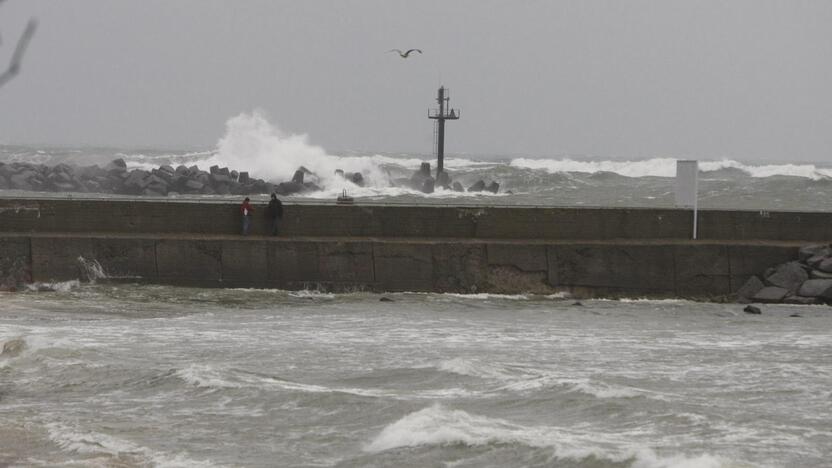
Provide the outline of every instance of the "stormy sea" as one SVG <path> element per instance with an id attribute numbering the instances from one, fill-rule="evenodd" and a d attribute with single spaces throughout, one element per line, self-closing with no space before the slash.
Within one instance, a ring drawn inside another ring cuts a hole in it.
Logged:
<path id="1" fill-rule="evenodd" d="M 670 300 L 577 301 L 569 296 L 327 293 L 312 291 L 181 288 L 110 282 L 103 271 L 91 271 L 82 281 L 30 285 L 20 292 L 0 294 L 0 466 L 129 467 L 285 466 L 290 467 L 608 467 L 625 468 L 832 467 L 832 314 L 827 306 L 766 305 L 763 315 L 745 315 L 741 306 Z M 498 193 L 437 190 L 429 195 L 394 183 L 432 160 L 429 154 L 329 151 L 310 143 L 308 136 L 283 133 L 256 112 L 232 118 L 216 147 L 187 149 L 64 147 L 41 145 L 0 145 L 0 163 L 85 166 L 123 159 L 129 169 L 184 165 L 228 167 L 276 183 L 290 179 L 300 165 L 308 169 L 321 190 L 283 198 L 285 203 L 330 203 L 345 190 L 359 203 L 566 206 L 672 207 L 676 158 L 652 155 L 639 159 L 577 155 L 449 155 L 445 167 L 465 188 L 479 180 L 501 184 Z M 817 211 L 832 210 L 832 166 L 823 163 L 745 162 L 733 158 L 701 158 L 700 163 L 700 201 L 702 208 Z M 115 194 L 0 191 L 2 197 L 111 197 Z M 363 174 L 363 187 L 334 176 L 336 169 Z M 239 200 L 229 195 L 187 195 L 191 198 Z"/>
<path id="2" fill-rule="evenodd" d="M 199 467 L 223 466 L 448 467 L 635 467 L 639 468 L 804 467 L 830 466 L 832 447 L 832 367 L 832 316 L 825 306 L 770 306 L 763 315 L 747 315 L 736 305 L 667 300 L 575 301 L 564 297 L 427 294 L 331 294 L 266 290 L 207 290 L 153 286 L 64 283 L 49 293 L 33 291 L 1 295 L 0 333 L 4 349 L 0 357 L 0 460 L 2 466 Z"/>
<path id="3" fill-rule="evenodd" d="M 228 119 L 224 134 L 214 147 L 189 149 L 64 147 L 29 145 L 0 145 L 0 164 L 22 163 L 33 165 L 105 166 L 114 159 L 123 159 L 128 169 L 150 170 L 164 166 L 196 166 L 205 172 L 213 165 L 249 173 L 253 176 L 275 184 L 290 180 L 300 166 L 310 170 L 307 178 L 322 189 L 288 197 L 287 203 L 331 203 L 345 191 L 360 202 L 414 204 L 640 207 L 674 207 L 674 181 L 677 158 L 651 155 L 638 159 L 624 159 L 613 156 L 572 155 L 469 155 L 451 154 L 446 157 L 445 168 L 452 179 L 467 189 L 478 181 L 499 183 L 499 192 L 459 192 L 437 186 L 435 193 L 426 194 L 396 182 L 411 177 L 424 161 L 436 166 L 428 142 L 425 154 L 407 153 L 381 153 L 355 150 L 329 151 L 311 143 L 307 135 L 285 133 L 256 111 Z M 787 162 L 745 162 L 737 159 L 690 156 L 686 159 L 699 159 L 699 198 L 701 208 L 806 211 L 832 211 L 832 165 L 829 161 Z M 361 187 L 335 174 L 338 170 L 363 174 Z M 0 183 L 0 196 L 32 196 L 32 192 L 4 189 Z M 92 193 L 53 193 L 36 194 L 40 196 L 114 196 Z M 208 195 L 203 198 L 239 200 L 239 196 Z M 267 200 L 268 194 L 259 194 L 260 199 Z"/>

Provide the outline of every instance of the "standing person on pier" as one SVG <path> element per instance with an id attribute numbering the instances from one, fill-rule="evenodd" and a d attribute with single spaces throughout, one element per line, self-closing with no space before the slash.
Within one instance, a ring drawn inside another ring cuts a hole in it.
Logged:
<path id="1" fill-rule="evenodd" d="M 253 210 L 253 207 L 251 206 L 249 197 L 246 197 L 241 205 L 240 209 L 242 216 L 242 235 L 248 235 L 250 229 Z"/>
<path id="2" fill-rule="evenodd" d="M 283 209 L 281 201 L 277 197 L 275 193 L 271 193 L 271 199 L 268 205 L 268 214 L 272 221 L 272 230 L 271 235 L 275 237 L 278 233 L 279 223 L 282 218 L 283 214 Z"/>

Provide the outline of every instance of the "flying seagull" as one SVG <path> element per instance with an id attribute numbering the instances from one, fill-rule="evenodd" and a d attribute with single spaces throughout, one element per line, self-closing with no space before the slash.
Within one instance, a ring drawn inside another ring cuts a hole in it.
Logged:
<path id="1" fill-rule="evenodd" d="M 413 52 L 417 52 L 422 55 L 422 50 L 418 49 L 413 48 L 415 49 L 410 49 L 404 52 L 402 50 L 398 49 L 392 49 L 387 52 L 397 52 L 400 56 L 402 58 L 408 58 L 411 53 Z"/>

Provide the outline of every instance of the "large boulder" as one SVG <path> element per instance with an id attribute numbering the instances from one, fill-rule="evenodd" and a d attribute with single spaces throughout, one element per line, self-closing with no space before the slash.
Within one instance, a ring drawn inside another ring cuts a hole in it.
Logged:
<path id="1" fill-rule="evenodd" d="M 468 188 L 468 192 L 480 192 L 484 190 L 485 188 L 485 182 L 482 180 L 478 180 L 472 185 Z"/>
<path id="2" fill-rule="evenodd" d="M 36 178 L 37 174 L 34 170 L 25 170 L 10 177 L 10 186 L 12 189 L 25 190 L 33 190 L 36 184 L 32 181 Z"/>
<path id="3" fill-rule="evenodd" d="M 296 170 L 292 178 L 291 182 L 296 184 L 301 185 L 304 183 L 304 177 L 305 175 L 303 170 L 299 169 L 297 170 Z"/>
<path id="4" fill-rule="evenodd" d="M 114 160 L 107 164 L 104 169 L 109 172 L 118 173 L 125 172 L 127 168 L 126 163 L 123 159 L 119 158 Z"/>
<path id="5" fill-rule="evenodd" d="M 758 315 L 762 314 L 762 313 L 761 309 L 755 306 L 749 305 L 743 309 L 744 313 Z"/>
<path id="6" fill-rule="evenodd" d="M 458 192 L 464 192 L 464 188 L 460 182 L 456 181 L 454 181 L 452 185 L 452 187 L 453 191 Z"/>
<path id="7" fill-rule="evenodd" d="M 430 163 L 422 162 L 420 168 L 411 177 L 409 183 L 405 184 L 417 190 L 423 190 L 425 183 L 429 178 L 432 179 L 430 171 Z"/>
<path id="8" fill-rule="evenodd" d="M 768 286 L 757 292 L 752 298 L 753 302 L 770 303 L 777 303 L 783 300 L 789 292 L 787 289 L 775 286 Z"/>
<path id="9" fill-rule="evenodd" d="M 821 271 L 824 272 L 828 273 L 832 273 L 832 258 L 826 258 L 817 264 L 816 268 Z"/>
<path id="10" fill-rule="evenodd" d="M 783 264 L 779 266 L 775 269 L 774 273 L 766 277 L 766 282 L 770 285 L 786 289 L 791 293 L 795 293 L 799 288 L 808 278 L 808 274 L 804 268 L 800 263 L 795 261 Z"/>
<path id="11" fill-rule="evenodd" d="M 275 187 L 275 192 L 280 195 L 289 195 L 304 192 L 306 189 L 303 184 L 297 183 L 293 181 L 291 182 L 283 182 L 279 184 Z"/>
<path id="12" fill-rule="evenodd" d="M 754 296 L 761 290 L 766 286 L 762 282 L 757 276 L 753 276 L 749 278 L 737 292 L 737 295 L 740 302 L 746 302 L 751 301 Z"/>
<path id="13" fill-rule="evenodd" d="M 798 305 L 810 305 L 819 304 L 823 301 L 816 297 L 806 297 L 798 295 L 789 295 L 784 298 L 782 302 L 785 304 Z"/>
<path id="14" fill-rule="evenodd" d="M 809 245 L 801 247 L 798 252 L 798 258 L 800 262 L 805 262 L 810 258 L 817 255 L 826 256 L 832 255 L 832 250 L 828 244 L 816 244 L 814 245 Z"/>
<path id="15" fill-rule="evenodd" d="M 184 185 L 185 191 L 188 193 L 198 193 L 204 188 L 204 184 L 196 180 L 187 180 Z"/>
<path id="16" fill-rule="evenodd" d="M 433 193 L 435 189 L 435 181 L 432 177 L 428 177 L 423 183 L 421 190 L 423 193 L 428 194 Z"/>
<path id="17" fill-rule="evenodd" d="M 484 189 L 495 194 L 498 193 L 500 185 L 495 181 L 493 181 Z"/>
<path id="18" fill-rule="evenodd" d="M 226 175 L 218 172 L 210 175 L 211 182 L 215 185 L 224 184 L 228 184 L 232 182 L 232 180 L 229 175 Z"/>
<path id="19" fill-rule="evenodd" d="M 820 264 L 821 262 L 827 258 L 827 256 L 820 254 L 818 255 L 814 255 L 808 258 L 803 262 L 813 268 L 817 268 Z"/>
<path id="20" fill-rule="evenodd" d="M 829 273 L 814 269 L 809 272 L 810 279 L 832 279 L 832 273 Z"/>
<path id="21" fill-rule="evenodd" d="M 800 296 L 809 297 L 819 297 L 824 295 L 828 291 L 832 290 L 832 279 L 811 279 L 804 282 L 800 287 L 797 294 Z"/>
<path id="22" fill-rule="evenodd" d="M 123 185 L 126 192 L 130 194 L 139 194 L 149 185 L 150 181 L 148 180 L 150 173 L 146 171 L 138 169 L 129 172 L 129 174 L 125 180 Z"/>

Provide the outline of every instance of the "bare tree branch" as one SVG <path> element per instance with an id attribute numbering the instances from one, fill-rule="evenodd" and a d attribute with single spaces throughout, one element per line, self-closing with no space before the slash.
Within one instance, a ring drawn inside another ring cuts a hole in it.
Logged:
<path id="1" fill-rule="evenodd" d="M 31 18 L 21 36 L 13 53 L 10 64 L 7 70 L 0 75 L 0 88 L 4 85 L 18 74 L 20 69 L 23 56 L 28 45 L 37 28 L 37 21 Z M 0 0 L 1 4 L 3 0 Z"/>

